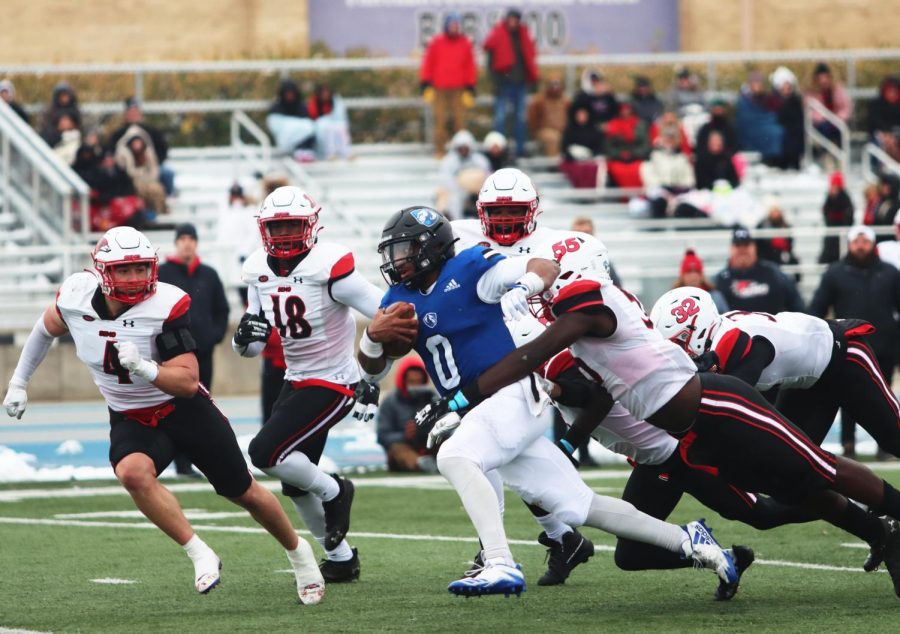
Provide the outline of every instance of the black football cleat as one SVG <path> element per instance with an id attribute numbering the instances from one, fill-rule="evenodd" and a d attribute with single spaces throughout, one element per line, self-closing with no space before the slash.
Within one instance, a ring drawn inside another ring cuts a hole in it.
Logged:
<path id="1" fill-rule="evenodd" d="M 319 567 L 323 577 L 327 583 L 342 583 L 351 582 L 359 579 L 360 573 L 360 563 L 357 548 L 352 548 L 353 555 L 351 559 L 346 561 L 337 561 L 325 559 L 320 562 Z"/>
<path id="2" fill-rule="evenodd" d="M 749 546 L 733 545 L 731 551 L 737 573 L 740 580 L 745 571 L 751 566 L 755 559 L 754 551 Z M 732 599 L 735 595 L 737 591 L 737 584 L 729 584 L 721 580 L 714 594 L 715 601 L 727 601 Z"/>
<path id="3" fill-rule="evenodd" d="M 885 524 L 886 534 L 883 549 L 883 559 L 892 580 L 895 593 L 900 598 L 900 523 L 893 519 L 881 518 Z"/>
<path id="4" fill-rule="evenodd" d="M 467 578 L 477 576 L 484 568 L 483 551 L 479 550 L 473 559 L 468 570 L 464 571 L 463 577 Z"/>
<path id="5" fill-rule="evenodd" d="M 538 586 L 550 586 L 563 584 L 576 566 L 586 562 L 593 556 L 595 551 L 593 543 L 577 531 L 577 529 L 562 536 L 562 543 L 550 539 L 544 531 L 538 537 L 539 543 L 547 547 L 547 558 L 548 568 L 538 581 Z"/>
<path id="6" fill-rule="evenodd" d="M 884 550 L 891 532 L 891 527 L 890 520 L 885 517 L 878 518 L 884 527 L 884 535 L 882 541 L 876 546 L 870 546 L 870 551 L 863 565 L 864 572 L 873 572 L 877 570 L 884 560 Z"/>
<path id="7" fill-rule="evenodd" d="M 340 488 L 339 494 L 333 499 L 327 502 L 323 501 L 323 505 L 325 516 L 325 528 L 326 532 L 324 548 L 329 551 L 336 549 L 344 539 L 349 530 L 350 524 L 350 513 L 355 490 L 353 483 L 348 479 L 333 474 L 332 476 L 337 482 Z"/>

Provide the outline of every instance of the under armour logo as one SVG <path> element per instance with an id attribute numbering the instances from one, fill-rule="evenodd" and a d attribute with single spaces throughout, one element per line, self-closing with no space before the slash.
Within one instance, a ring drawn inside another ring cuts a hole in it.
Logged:
<path id="1" fill-rule="evenodd" d="M 132 320 L 123 319 L 123 326 L 128 327 L 134 327 L 136 321 Z"/>
<path id="2" fill-rule="evenodd" d="M 521 246 L 519 248 L 519 252 L 520 254 L 525 253 L 531 253 L 531 247 L 527 247 Z"/>
<path id="3" fill-rule="evenodd" d="M 303 283 L 303 281 L 302 277 L 296 276 L 293 277 L 293 282 L 296 283 Z"/>

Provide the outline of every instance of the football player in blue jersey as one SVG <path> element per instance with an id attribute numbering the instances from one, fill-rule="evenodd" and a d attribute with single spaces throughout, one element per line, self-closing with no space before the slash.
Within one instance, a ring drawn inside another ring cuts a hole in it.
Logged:
<path id="1" fill-rule="evenodd" d="M 449 592 L 466 596 L 519 593 L 525 589 L 524 576 L 514 561 L 506 538 L 497 496 L 485 473 L 496 468 L 505 483 L 524 499 L 552 513 L 571 526 L 587 525 L 691 557 L 702 566 L 716 571 L 720 579 L 736 586 L 739 579 L 732 559 L 714 541 L 701 521 L 681 527 L 652 518 L 622 500 L 598 495 L 585 485 L 565 455 L 544 436 L 548 424 L 538 416 L 550 401 L 540 379 L 533 374 L 497 392 L 466 412 L 440 417 L 428 435 L 431 445 L 442 443 L 436 458 L 439 470 L 456 490 L 482 542 L 484 567 L 479 573 L 450 583 Z M 389 367 L 389 357 L 401 355 L 413 346 L 422 358 L 437 389 L 446 396 L 474 379 L 516 346 L 505 322 L 528 314 L 527 298 L 548 288 L 560 270 L 554 261 L 537 258 L 507 258 L 492 249 L 478 246 L 455 253 L 453 232 L 448 221 L 432 209 L 414 206 L 395 213 L 387 222 L 378 248 L 383 260 L 381 271 L 390 286 L 374 319 L 361 338 L 359 359 L 368 380 L 377 380 Z M 408 311 L 416 316 L 419 328 L 406 349 L 398 345 L 387 326 L 393 313 Z"/>

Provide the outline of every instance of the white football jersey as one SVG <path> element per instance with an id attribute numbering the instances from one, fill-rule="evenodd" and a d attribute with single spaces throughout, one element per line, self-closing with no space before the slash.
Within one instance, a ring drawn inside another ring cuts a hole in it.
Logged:
<path id="1" fill-rule="evenodd" d="M 143 378 L 130 374 L 121 367 L 114 343 L 124 341 L 134 342 L 143 358 L 161 362 L 155 339 L 163 330 L 163 323 L 186 314 L 190 306 L 190 297 L 174 285 L 159 282 L 156 293 L 149 298 L 132 306 L 113 320 L 102 319 L 92 305 L 92 300 L 99 287 L 98 279 L 94 274 L 86 271 L 72 275 L 65 280 L 59 290 L 56 305 L 74 340 L 77 356 L 89 369 L 96 385 L 112 410 L 120 412 L 159 405 L 173 398 Z"/>
<path id="2" fill-rule="evenodd" d="M 877 244 L 877 249 L 879 258 L 895 267 L 895 268 L 900 269 L 900 241 L 885 241 Z"/>
<path id="3" fill-rule="evenodd" d="M 712 340 L 712 349 L 722 354 L 728 354 L 719 349 L 723 339 L 730 330 L 739 329 L 751 337 L 763 336 L 773 345 L 775 352 L 774 359 L 763 371 L 755 387 L 763 392 L 777 386 L 802 389 L 810 387 L 819 379 L 831 360 L 835 337 L 826 321 L 803 313 L 783 312 L 774 315 L 756 312 L 732 311 L 723 315 L 722 323 Z M 720 358 L 721 363 L 725 364 L 725 359 Z"/>
<path id="4" fill-rule="evenodd" d="M 261 310 L 267 320 L 280 334 L 287 368 L 285 380 L 319 379 L 345 385 L 359 381 L 360 375 L 354 352 L 356 331 L 355 320 L 348 306 L 333 299 L 330 284 L 354 272 L 353 254 L 346 248 L 333 243 L 319 241 L 290 273 L 284 276 L 277 275 L 269 266 L 266 252 L 260 249 L 251 254 L 243 264 L 242 279 L 248 286 L 248 312 L 256 314 Z"/>
<path id="5" fill-rule="evenodd" d="M 560 243 L 560 248 L 565 249 L 565 240 L 573 238 L 594 242 L 600 245 L 602 253 L 607 254 L 607 249 L 603 243 L 595 237 L 582 232 L 553 229 L 541 226 L 512 245 L 507 246 L 501 245 L 483 234 L 480 221 L 473 219 L 463 219 L 450 222 L 454 233 L 459 240 L 457 244 L 457 252 L 476 245 L 488 246 L 506 256 L 526 255 L 531 256 L 539 256 L 541 248 Z"/>
<path id="6" fill-rule="evenodd" d="M 615 332 L 609 337 L 582 336 L 570 348 L 572 354 L 582 362 L 582 367 L 594 373 L 615 400 L 619 401 L 636 419 L 646 420 L 672 399 L 696 373 L 696 367 L 685 351 L 666 339 L 653 326 L 639 301 L 608 281 L 583 278 L 565 286 L 554 300 L 554 310 L 564 312 L 566 305 L 583 306 L 586 302 L 601 303 L 613 313 L 617 323 Z"/>

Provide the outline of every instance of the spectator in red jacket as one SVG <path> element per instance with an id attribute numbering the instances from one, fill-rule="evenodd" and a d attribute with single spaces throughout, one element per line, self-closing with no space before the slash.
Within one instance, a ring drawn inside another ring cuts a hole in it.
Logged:
<path id="1" fill-rule="evenodd" d="M 420 82 L 425 102 L 433 104 L 435 153 L 439 156 L 444 156 L 447 141 L 452 134 L 467 127 L 465 120 L 465 109 L 473 106 L 477 72 L 473 47 L 471 41 L 462 33 L 460 15 L 451 12 L 445 20 L 443 32 L 434 36 L 426 49 L 420 70 Z M 448 133 L 446 125 L 448 114 L 452 116 L 453 130 Z"/>
<path id="2" fill-rule="evenodd" d="M 528 29 L 521 21 L 521 12 L 511 8 L 503 21 L 497 23 L 484 42 L 483 47 L 489 58 L 488 66 L 491 72 L 495 88 L 494 129 L 507 135 L 506 124 L 507 111 L 512 107 L 515 124 L 516 151 L 519 156 L 524 155 L 526 139 L 526 114 L 525 107 L 527 86 L 535 84 L 539 78 L 536 60 L 536 46 Z"/>

